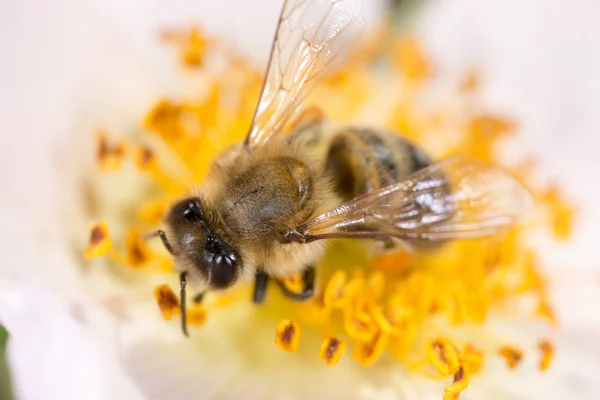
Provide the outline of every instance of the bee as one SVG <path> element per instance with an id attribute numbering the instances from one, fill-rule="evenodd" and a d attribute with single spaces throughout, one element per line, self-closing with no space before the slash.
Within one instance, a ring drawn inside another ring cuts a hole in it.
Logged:
<path id="1" fill-rule="evenodd" d="M 337 238 L 374 239 L 392 246 L 399 241 L 418 247 L 432 245 L 454 239 L 480 237 L 494 234 L 514 223 L 527 208 L 529 194 L 517 181 L 497 167 L 466 157 L 455 157 L 433 164 L 423 151 L 397 134 L 364 127 L 330 127 L 317 113 L 294 126 L 293 121 L 304 98 L 330 65 L 341 56 L 355 38 L 362 23 L 360 0 L 286 0 L 280 17 L 260 98 L 246 140 L 216 157 L 198 194 L 175 203 L 166 215 L 165 229 L 154 232 L 173 256 L 180 275 L 181 290 L 182 330 L 186 334 L 186 282 L 193 282 L 201 291 L 227 289 L 238 283 L 254 281 L 253 302 L 262 304 L 269 279 L 279 283 L 286 295 L 297 300 L 307 299 L 314 293 L 315 263 L 323 256 L 327 240 Z M 294 273 L 302 274 L 304 288 L 298 294 L 287 289 L 280 281 Z"/>

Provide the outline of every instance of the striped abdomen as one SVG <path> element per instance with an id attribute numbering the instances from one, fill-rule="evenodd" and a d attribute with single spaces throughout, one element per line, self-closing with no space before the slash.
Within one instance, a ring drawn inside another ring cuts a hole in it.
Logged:
<path id="1" fill-rule="evenodd" d="M 345 128 L 334 133 L 326 159 L 326 170 L 334 179 L 336 191 L 340 194 L 343 200 L 350 200 L 362 194 L 402 181 L 415 172 L 430 165 L 430 160 L 422 151 L 406 140 L 394 133 L 361 128 Z"/>

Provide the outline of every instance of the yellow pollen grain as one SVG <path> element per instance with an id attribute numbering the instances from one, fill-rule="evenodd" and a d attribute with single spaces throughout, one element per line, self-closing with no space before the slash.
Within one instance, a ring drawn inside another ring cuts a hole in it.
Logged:
<path id="1" fill-rule="evenodd" d="M 135 163 L 137 167 L 141 170 L 147 170 L 154 166 L 156 159 L 155 153 L 150 148 L 146 146 L 141 146 L 143 147 L 138 148 L 135 154 Z"/>
<path id="2" fill-rule="evenodd" d="M 541 352 L 541 358 L 539 363 L 539 367 L 540 371 L 546 371 L 549 367 L 554 357 L 554 348 L 552 344 L 547 340 L 542 340 L 538 345 L 538 347 Z"/>
<path id="3" fill-rule="evenodd" d="M 468 370 L 471 374 L 475 374 L 481 370 L 483 363 L 483 353 L 479 350 L 469 343 L 467 343 L 462 350 L 459 355 L 459 362 L 463 365 L 467 366 Z"/>
<path id="4" fill-rule="evenodd" d="M 352 305 L 347 305 L 343 310 L 343 322 L 345 331 L 347 335 L 356 340 L 367 342 L 377 333 L 377 325 L 371 315 L 365 312 L 355 310 Z"/>
<path id="5" fill-rule="evenodd" d="M 539 301 L 537 306 L 536 313 L 540 316 L 546 318 L 551 324 L 556 325 L 558 324 L 558 321 L 551 306 L 548 302 L 548 299 L 544 296 L 542 296 Z"/>
<path id="6" fill-rule="evenodd" d="M 373 269 L 381 272 L 388 276 L 394 276 L 406 272 L 412 265 L 414 261 L 413 255 L 407 251 L 403 250 L 399 250 L 391 253 L 384 253 L 374 258 L 372 265 Z"/>
<path id="7" fill-rule="evenodd" d="M 300 328 L 295 322 L 288 320 L 281 320 L 278 325 L 276 331 L 275 341 L 278 347 L 283 350 L 291 353 L 295 353 L 298 348 L 300 340 Z"/>
<path id="8" fill-rule="evenodd" d="M 346 283 L 347 275 L 346 271 L 342 270 L 336 270 L 325 286 L 323 293 L 323 302 L 325 306 L 336 308 L 341 308 L 348 302 L 349 298 L 346 294 Z"/>
<path id="9" fill-rule="evenodd" d="M 371 312 L 371 315 L 377 325 L 384 333 L 388 334 L 392 334 L 394 327 L 388 318 L 385 314 L 383 308 L 379 306 L 374 306 Z"/>
<path id="10" fill-rule="evenodd" d="M 145 240 L 137 229 L 133 228 L 128 233 L 126 240 L 126 253 L 125 260 L 127 265 L 135 268 L 144 266 L 153 258 Z"/>
<path id="11" fill-rule="evenodd" d="M 474 92 L 478 90 L 481 84 L 481 78 L 478 70 L 471 70 L 464 76 L 460 84 L 461 91 L 465 92 L 470 93 Z"/>
<path id="12" fill-rule="evenodd" d="M 458 393 L 444 393 L 443 397 L 441 398 L 444 400 L 459 400 L 460 396 L 460 392 L 456 392 Z"/>
<path id="13" fill-rule="evenodd" d="M 426 78 L 430 75 L 430 67 L 429 62 L 425 56 L 420 46 L 416 40 L 412 38 L 404 38 L 398 42 L 395 54 L 395 59 L 396 63 L 400 68 L 405 78 L 410 81 L 420 81 Z"/>
<path id="14" fill-rule="evenodd" d="M 523 352 L 515 347 L 509 346 L 503 346 L 498 349 L 498 354 L 506 360 L 508 368 L 512 369 L 516 368 L 520 362 L 523 356 Z"/>
<path id="15" fill-rule="evenodd" d="M 548 207 L 548 212 L 550 221 L 550 225 L 554 238 L 563 241 L 571 237 L 576 211 L 575 207 L 569 205 L 565 199 L 563 194 L 556 184 L 552 184 L 548 189 L 541 197 Z"/>
<path id="16" fill-rule="evenodd" d="M 359 340 L 356 341 L 353 348 L 353 357 L 358 364 L 366 367 L 372 365 L 380 358 L 388 343 L 389 335 L 383 332 L 376 332 L 370 340 L 363 341 Z"/>
<path id="17" fill-rule="evenodd" d="M 100 222 L 91 226 L 90 230 L 90 234 L 88 242 L 88 246 L 84 253 L 84 257 L 87 259 L 103 256 L 111 249 L 112 243 L 109 233 L 107 224 L 104 222 Z"/>
<path id="18" fill-rule="evenodd" d="M 441 338 L 437 338 L 426 343 L 426 356 L 430 363 L 444 376 L 448 376 L 455 373 L 458 370 L 459 366 L 458 356 L 452 344 L 447 339 Z"/>
<path id="19" fill-rule="evenodd" d="M 326 365 L 330 366 L 334 365 L 338 363 L 347 346 L 346 341 L 338 339 L 334 337 L 328 337 L 323 340 L 319 352 L 319 359 L 325 361 Z"/>
<path id="20" fill-rule="evenodd" d="M 459 365 L 458 369 L 454 375 L 453 383 L 449 385 L 444 388 L 445 393 L 459 393 L 468 387 L 470 380 L 468 368 L 464 365 Z"/>
<path id="21" fill-rule="evenodd" d="M 178 298 L 168 285 L 160 285 L 154 288 L 154 296 L 164 320 L 171 320 L 174 313 L 180 313 L 180 306 Z"/>
<path id="22" fill-rule="evenodd" d="M 167 30 L 161 31 L 161 38 L 167 42 L 174 43 L 178 48 L 180 59 L 184 67 L 194 68 L 202 66 L 207 48 L 210 42 L 206 35 L 197 27 L 192 27 L 184 31 Z"/>
<path id="23" fill-rule="evenodd" d="M 186 310 L 186 320 L 189 325 L 198 326 L 204 325 L 207 319 L 207 310 L 201 305 L 197 305 L 190 307 Z"/>
<path id="24" fill-rule="evenodd" d="M 111 144 L 108 140 L 104 132 L 98 132 L 96 136 L 97 138 L 97 159 L 100 169 L 104 171 L 111 171 L 116 170 L 121 166 L 125 153 L 125 147 L 123 143 Z"/>
<path id="25" fill-rule="evenodd" d="M 294 293 L 299 293 L 303 291 L 304 287 L 304 282 L 303 277 L 301 273 L 295 273 L 282 280 L 282 282 L 287 289 Z"/>
<path id="26" fill-rule="evenodd" d="M 161 199 L 161 200 L 150 201 L 144 204 L 140 209 L 139 215 L 139 219 L 146 224 L 151 225 L 155 225 L 160 223 L 163 219 L 165 215 L 167 207 L 167 201 Z"/>

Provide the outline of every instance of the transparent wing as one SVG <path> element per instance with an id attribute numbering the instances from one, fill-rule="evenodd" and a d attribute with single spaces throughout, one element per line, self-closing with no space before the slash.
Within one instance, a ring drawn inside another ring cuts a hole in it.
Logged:
<path id="1" fill-rule="evenodd" d="M 250 130 L 245 143 L 250 147 L 266 142 L 271 136 L 281 130 L 326 68 L 341 54 L 358 32 L 363 20 L 361 15 L 360 0 L 286 0 L 280 18 L 271 53 L 263 88 Z"/>
<path id="2" fill-rule="evenodd" d="M 418 172 L 405 181 L 359 197 L 304 224 L 291 235 L 293 240 L 295 235 L 305 241 L 338 237 L 359 237 L 413 239 L 433 241 L 464 238 L 472 238 L 492 235 L 513 224 L 532 209 L 532 198 L 529 192 L 515 179 L 500 168 L 470 157 L 453 157 Z"/>

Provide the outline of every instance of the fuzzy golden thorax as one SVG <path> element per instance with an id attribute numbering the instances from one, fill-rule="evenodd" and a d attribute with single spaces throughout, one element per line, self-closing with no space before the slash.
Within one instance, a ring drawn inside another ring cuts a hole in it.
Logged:
<path id="1" fill-rule="evenodd" d="M 253 277 L 258 268 L 263 268 L 270 276 L 285 277 L 302 270 L 316 262 L 323 255 L 324 247 L 323 243 L 299 244 L 282 244 L 283 234 L 340 203 L 323 171 L 322 161 L 314 159 L 305 151 L 286 140 L 273 139 L 264 146 L 249 149 L 240 145 L 230 149 L 217 158 L 197 196 L 183 200 L 172 208 L 167 219 L 168 232 L 179 269 L 199 278 L 210 289 L 222 289 L 239 282 L 246 282 Z"/>

